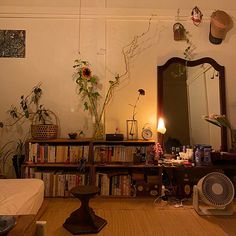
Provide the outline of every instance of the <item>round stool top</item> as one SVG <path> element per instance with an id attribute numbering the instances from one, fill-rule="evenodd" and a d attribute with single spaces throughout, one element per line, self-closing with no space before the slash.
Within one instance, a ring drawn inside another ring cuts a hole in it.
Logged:
<path id="1" fill-rule="evenodd" d="M 82 186 L 77 186 L 71 189 L 70 192 L 75 196 L 93 195 L 97 194 L 99 192 L 99 188 L 97 186 L 89 185 L 80 185 Z"/>

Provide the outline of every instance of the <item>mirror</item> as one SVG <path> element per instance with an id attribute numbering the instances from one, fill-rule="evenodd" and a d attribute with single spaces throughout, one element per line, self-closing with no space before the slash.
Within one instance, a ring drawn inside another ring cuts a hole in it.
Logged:
<path id="1" fill-rule="evenodd" d="M 203 144 L 210 145 L 217 150 L 227 151 L 227 133 L 226 128 L 221 128 L 206 122 L 203 118 L 204 115 L 219 114 L 226 114 L 225 83 L 225 71 L 224 66 L 219 65 L 214 59 L 207 57 L 198 60 L 190 61 L 180 58 L 175 57 L 170 59 L 163 65 L 157 67 L 158 75 L 158 118 L 162 117 L 165 120 L 166 132 L 162 138 L 162 134 L 158 133 L 158 140 L 164 139 L 164 149 L 169 152 L 169 142 L 170 140 L 174 142 L 176 146 L 188 145 L 193 146 L 197 144 Z"/>

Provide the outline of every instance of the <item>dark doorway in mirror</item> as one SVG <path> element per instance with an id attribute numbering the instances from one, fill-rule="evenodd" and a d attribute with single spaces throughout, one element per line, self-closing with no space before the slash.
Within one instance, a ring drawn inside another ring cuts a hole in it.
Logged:
<path id="1" fill-rule="evenodd" d="M 172 63 L 167 70 L 163 71 L 163 75 L 165 79 L 163 81 L 163 113 L 165 121 L 166 131 L 164 138 L 164 142 L 169 146 L 171 140 L 178 140 L 179 143 L 184 144 L 190 144 L 190 134 L 189 127 L 188 122 L 189 124 L 188 98 L 187 84 L 186 82 L 187 78 L 186 73 L 185 66 L 181 64 L 177 63 Z M 177 145 L 176 141 L 173 146 Z M 175 127 L 174 129 L 170 127 Z"/>

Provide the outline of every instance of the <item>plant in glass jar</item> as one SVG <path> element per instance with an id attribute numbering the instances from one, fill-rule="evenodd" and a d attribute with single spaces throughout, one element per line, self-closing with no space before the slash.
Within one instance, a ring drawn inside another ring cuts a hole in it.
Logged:
<path id="1" fill-rule="evenodd" d="M 92 74 L 90 67 L 90 65 L 88 61 L 79 60 L 75 60 L 74 66 L 75 70 L 73 77 L 78 86 L 77 92 L 81 97 L 84 106 L 84 110 L 89 112 L 94 120 L 94 124 L 93 139 L 103 139 L 105 131 L 104 128 L 104 122 L 103 122 L 105 110 L 107 105 L 111 99 L 113 94 L 114 89 L 119 83 L 119 75 L 116 76 L 114 80 L 109 80 L 109 87 L 107 91 L 102 105 L 100 104 L 101 96 L 99 92 L 98 83 L 98 77 Z"/>
<path id="2" fill-rule="evenodd" d="M 127 120 L 127 139 L 129 140 L 138 139 L 138 126 L 136 118 L 137 110 L 136 112 L 138 102 L 140 98 L 140 96 L 144 96 L 145 94 L 145 90 L 143 89 L 138 89 L 138 96 L 136 100 L 135 104 L 128 104 L 133 107 L 132 118 L 129 120 Z"/>

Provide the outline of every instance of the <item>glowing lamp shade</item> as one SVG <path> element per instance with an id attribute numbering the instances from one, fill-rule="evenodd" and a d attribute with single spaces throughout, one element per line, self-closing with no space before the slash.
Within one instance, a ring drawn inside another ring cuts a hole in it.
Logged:
<path id="1" fill-rule="evenodd" d="M 157 132 L 162 133 L 160 134 L 165 134 L 166 130 L 164 122 L 165 121 L 161 118 L 159 118 L 158 123 Z"/>

